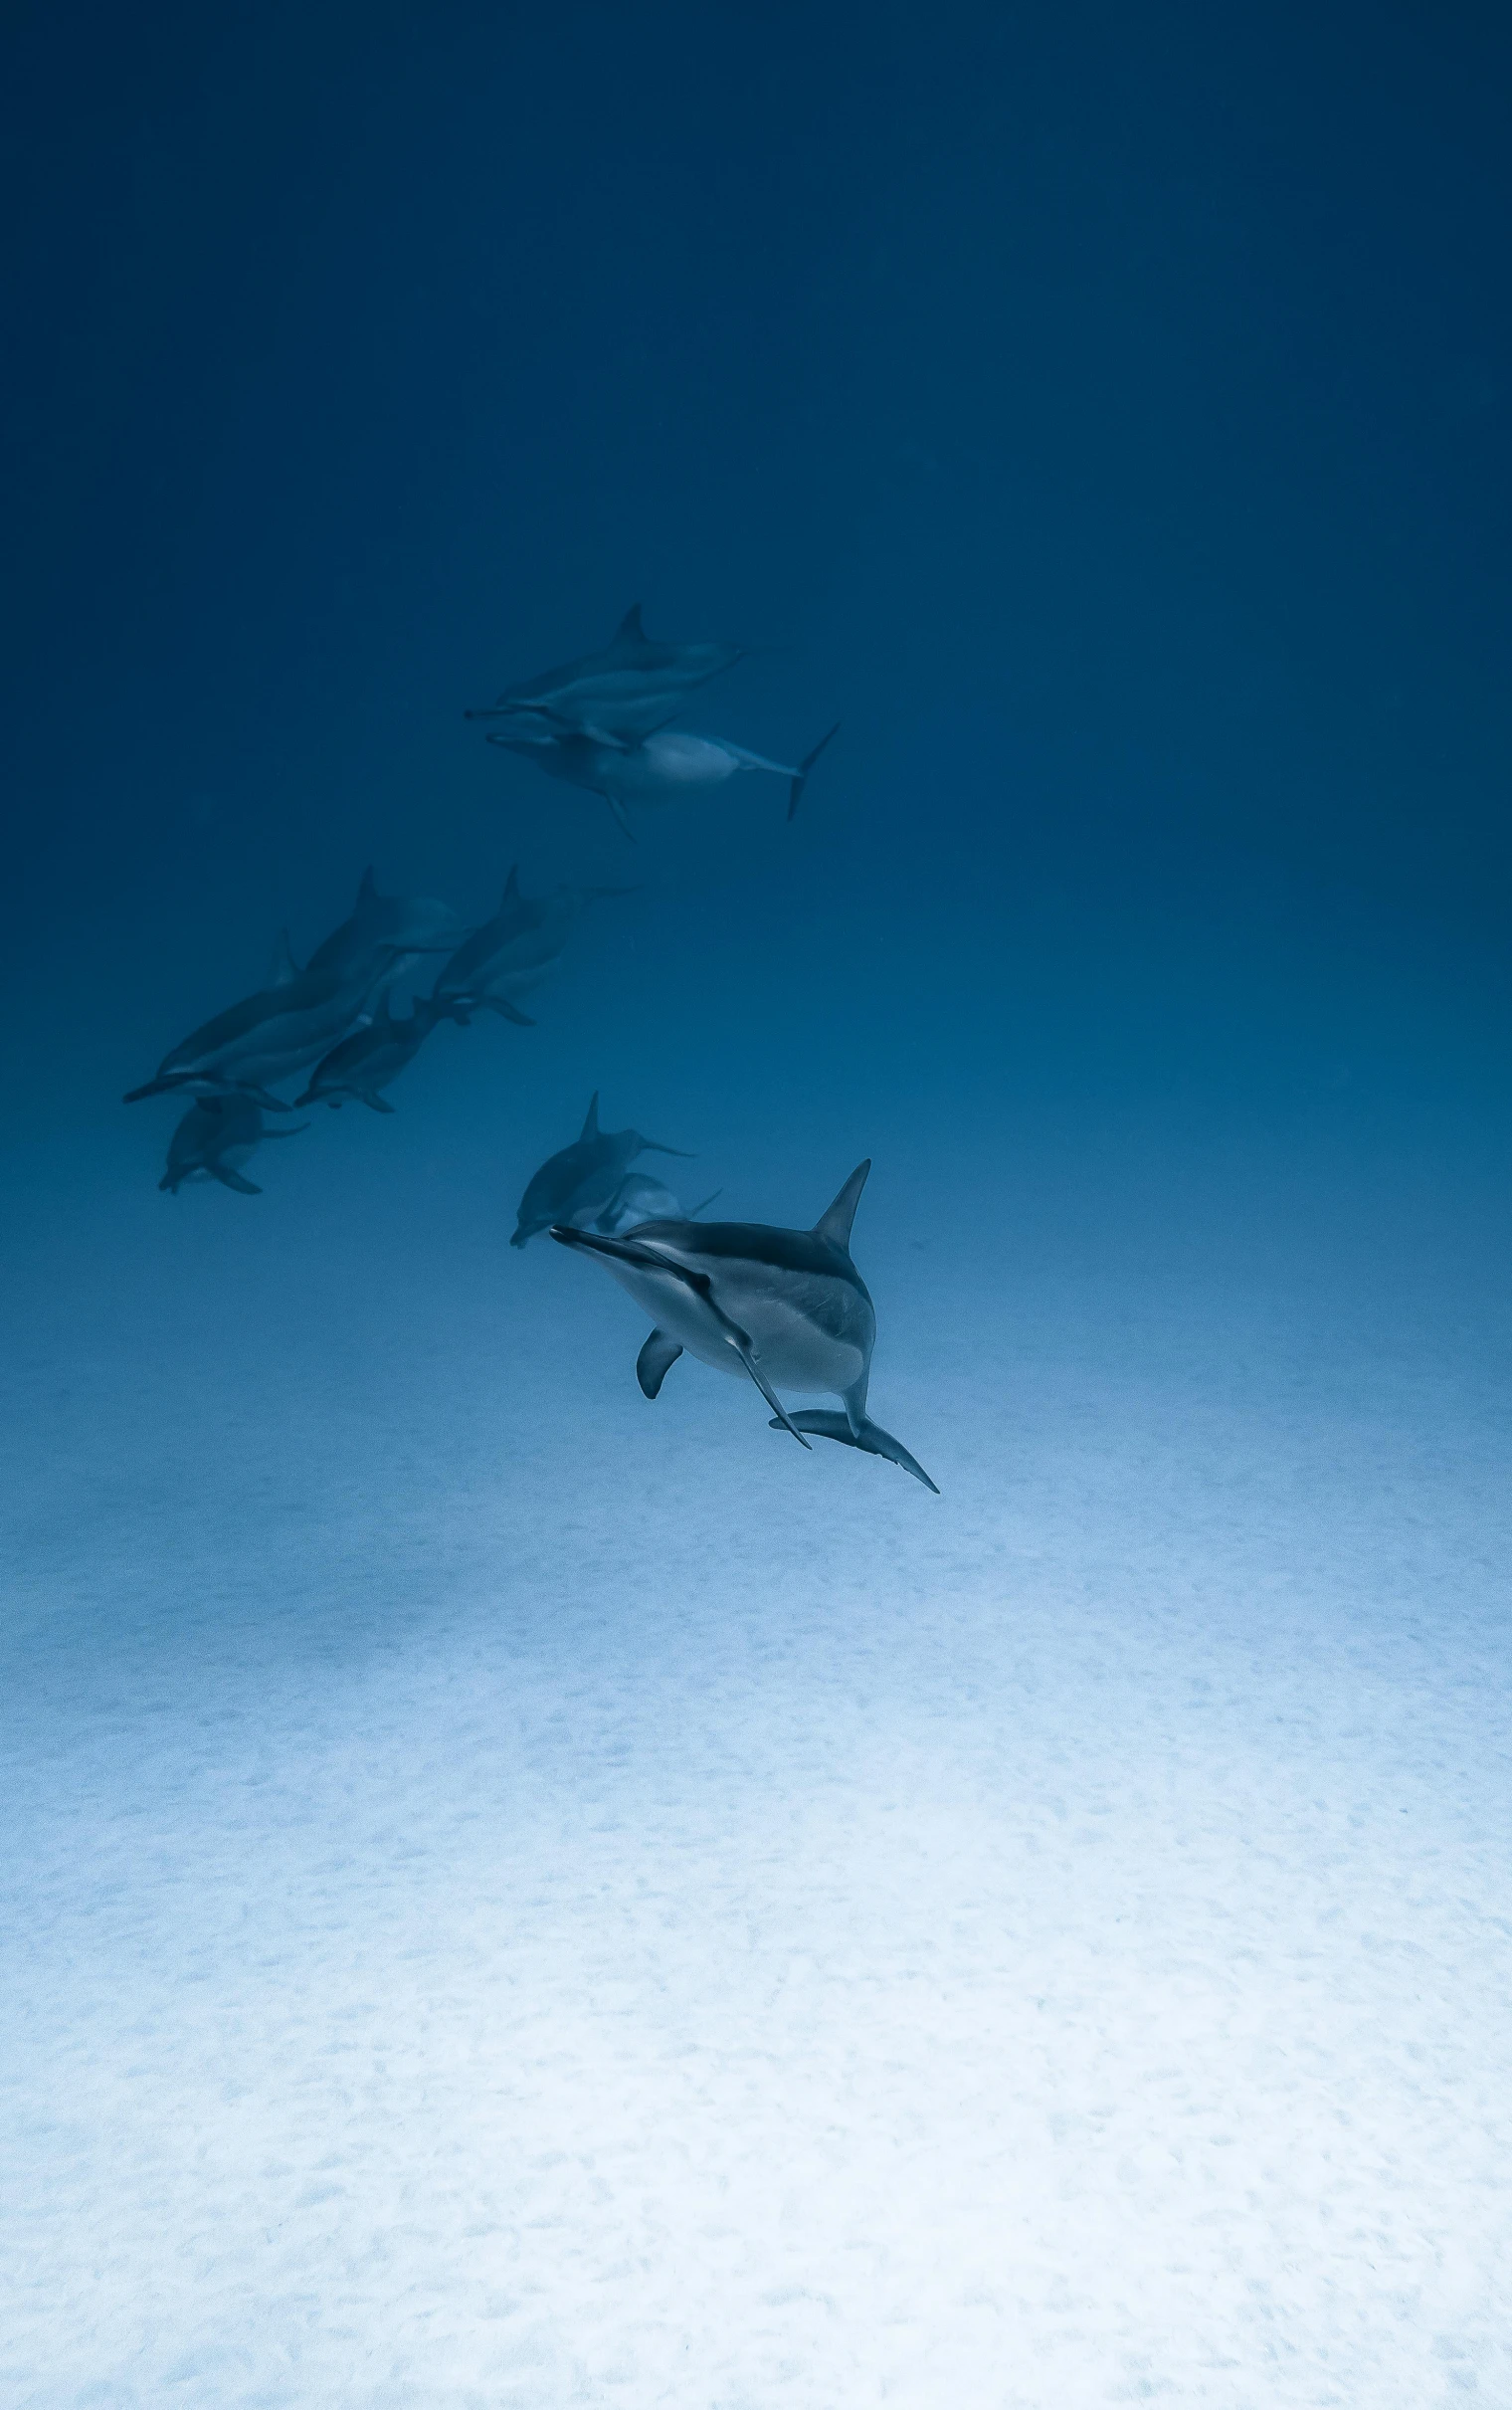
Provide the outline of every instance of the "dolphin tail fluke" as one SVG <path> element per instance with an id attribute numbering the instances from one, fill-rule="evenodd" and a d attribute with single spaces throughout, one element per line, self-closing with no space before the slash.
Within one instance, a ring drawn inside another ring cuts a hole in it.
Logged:
<path id="1" fill-rule="evenodd" d="M 262 1195 L 262 1189 L 239 1172 L 225 1165 L 214 1164 L 209 1167 L 213 1176 L 222 1184 L 242 1195 Z"/>
<path id="2" fill-rule="evenodd" d="M 802 761 L 791 785 L 787 818 L 790 823 L 796 815 L 810 774 L 821 755 L 839 731 L 840 723 L 836 723 Z"/>
<path id="3" fill-rule="evenodd" d="M 650 1400 L 656 1399 L 667 1371 L 683 1352 L 682 1346 L 657 1327 L 651 1333 L 639 1353 L 636 1366 L 638 1382 L 645 1396 Z"/>
<path id="4" fill-rule="evenodd" d="M 798 1412 L 788 1420 L 788 1427 L 825 1437 L 893 1462 L 938 1497 L 939 1489 L 903 1445 L 878 1425 L 863 1417 L 857 1430 L 852 1431 L 848 1415 L 832 1410 L 812 1409 Z M 770 1427 L 781 1430 L 783 1423 L 774 1418 Z"/>

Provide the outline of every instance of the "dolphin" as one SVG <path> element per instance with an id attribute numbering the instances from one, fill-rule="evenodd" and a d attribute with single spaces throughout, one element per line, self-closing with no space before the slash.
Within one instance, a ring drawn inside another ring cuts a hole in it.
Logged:
<path id="1" fill-rule="evenodd" d="M 657 1397 L 666 1372 L 684 1350 L 737 1377 L 749 1376 L 773 1411 L 772 1428 L 788 1430 L 806 1448 L 812 1433 L 888 1459 L 938 1495 L 937 1487 L 901 1443 L 867 1417 L 866 1398 L 875 1327 L 873 1303 L 850 1256 L 850 1238 L 855 1207 L 871 1165 L 868 1158 L 855 1169 L 811 1232 L 748 1224 L 654 1220 L 618 1237 L 555 1222 L 549 1234 L 564 1246 L 595 1255 L 656 1322 L 636 1361 L 639 1384 L 648 1399 Z M 844 1412 L 806 1410 L 790 1416 L 775 1394 L 778 1385 L 804 1393 L 833 1392 L 843 1398 Z"/>
<path id="2" fill-rule="evenodd" d="M 246 1195 L 262 1194 L 261 1188 L 244 1176 L 245 1165 L 264 1139 L 291 1137 L 310 1126 L 304 1122 L 292 1128 L 265 1128 L 261 1107 L 250 1096 L 231 1094 L 222 1099 L 203 1098 L 195 1102 L 177 1125 L 169 1144 L 167 1165 L 158 1189 L 176 1194 L 185 1182 L 213 1180 Z"/>
<path id="3" fill-rule="evenodd" d="M 363 1015 L 373 991 L 390 969 L 392 952 L 385 948 L 346 969 L 308 969 L 285 977 L 215 1016 L 165 1056 L 154 1079 L 126 1094 L 125 1103 L 177 1091 L 199 1096 L 246 1094 L 266 1109 L 287 1111 L 293 1107 L 270 1093 L 268 1084 L 320 1061 Z"/>
<path id="4" fill-rule="evenodd" d="M 320 1061 L 295 1106 L 323 1102 L 336 1110 L 348 1098 L 364 1103 L 377 1112 L 392 1113 L 395 1108 L 380 1094 L 409 1063 L 444 1014 L 431 999 L 415 998 L 410 1015 L 402 1021 L 394 1019 L 389 993 L 385 990 L 373 1019 L 344 1040 Z"/>
<path id="5" fill-rule="evenodd" d="M 611 1203 L 631 1162 L 645 1150 L 682 1156 L 683 1151 L 650 1139 L 633 1128 L 611 1133 L 601 1132 L 598 1120 L 598 1094 L 594 1092 L 578 1141 L 549 1158 L 532 1177 L 521 1200 L 511 1245 L 522 1249 L 535 1234 L 576 1215 L 601 1212 Z"/>
<path id="6" fill-rule="evenodd" d="M 603 797 L 626 836 L 634 836 L 624 807 L 665 804 L 711 794 L 739 770 L 765 771 L 789 780 L 788 820 L 793 819 L 816 761 L 838 731 L 838 722 L 796 766 L 776 762 L 728 741 L 664 727 L 651 732 L 634 745 L 607 744 L 583 733 L 490 734 L 488 741 L 532 760 L 545 773 Z"/>
<path id="7" fill-rule="evenodd" d="M 627 889 L 559 887 L 544 897 L 529 900 L 521 893 L 516 865 L 510 871 L 497 913 L 469 936 L 444 966 L 436 982 L 433 999 L 466 1026 L 473 1010 L 486 1008 L 525 1026 L 535 1026 L 513 1000 L 538 985 L 563 950 L 576 919 L 589 900 L 629 894 Z"/>
<path id="8" fill-rule="evenodd" d="M 468 711 L 468 718 L 497 718 L 548 736 L 558 733 L 580 734 L 612 748 L 631 744 L 673 716 L 684 696 L 742 660 L 749 648 L 727 643 L 679 644 L 647 639 L 642 621 L 642 608 L 638 603 L 627 612 L 610 645 L 506 689 L 491 706 Z"/>
<path id="9" fill-rule="evenodd" d="M 409 961 L 428 953 L 450 953 L 467 934 L 466 926 L 449 905 L 431 899 L 379 896 L 371 867 L 364 873 L 352 913 L 315 948 L 306 967 L 312 970 L 349 970 L 379 954 L 386 955 L 388 976 L 398 978 Z"/>
<path id="10" fill-rule="evenodd" d="M 574 1224 L 615 1236 L 650 1220 L 696 1220 L 721 1192 L 715 1191 L 690 1210 L 685 1210 L 675 1196 L 656 1176 L 632 1171 L 628 1173 L 608 1205 L 599 1210 L 572 1216 Z"/>

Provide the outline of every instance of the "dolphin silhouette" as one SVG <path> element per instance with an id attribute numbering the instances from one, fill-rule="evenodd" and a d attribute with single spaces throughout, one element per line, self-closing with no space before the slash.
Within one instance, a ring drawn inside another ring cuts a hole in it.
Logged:
<path id="1" fill-rule="evenodd" d="M 748 648 L 728 643 L 681 644 L 652 640 L 645 635 L 640 604 L 628 610 L 611 644 L 504 690 L 491 706 L 468 711 L 467 717 L 504 719 L 544 735 L 577 733 L 612 748 L 633 743 L 673 715 L 684 696 L 744 659 Z"/>
<path id="2" fill-rule="evenodd" d="M 772 1428 L 786 1429 L 807 1448 L 807 1433 L 826 1437 L 891 1461 L 938 1495 L 937 1487 L 901 1443 L 867 1417 L 866 1400 L 875 1325 L 873 1303 L 849 1253 L 852 1215 L 871 1165 L 868 1158 L 855 1169 L 811 1232 L 737 1223 L 648 1222 L 626 1235 L 611 1236 L 557 1222 L 549 1234 L 564 1246 L 596 1256 L 656 1322 L 637 1359 L 637 1377 L 647 1398 L 657 1397 L 666 1372 L 685 1349 L 716 1368 L 751 1379 L 772 1410 Z M 846 1409 L 786 1412 L 775 1392 L 779 1386 L 805 1393 L 834 1392 Z"/>
<path id="3" fill-rule="evenodd" d="M 214 1180 L 244 1195 L 263 1194 L 261 1188 L 244 1176 L 246 1163 L 264 1140 L 290 1137 L 309 1127 L 305 1122 L 290 1128 L 265 1128 L 261 1106 L 249 1096 L 232 1094 L 220 1099 L 198 1099 L 178 1123 L 169 1144 L 166 1169 L 157 1186 L 176 1195 L 185 1182 Z"/>
<path id="4" fill-rule="evenodd" d="M 529 1182 L 520 1203 L 511 1245 L 522 1249 L 535 1234 L 576 1215 L 598 1214 L 611 1203 L 631 1162 L 645 1150 L 681 1156 L 683 1151 L 653 1140 L 634 1129 L 603 1133 L 598 1122 L 598 1095 L 595 1091 L 578 1140 L 543 1163 Z"/>
<path id="5" fill-rule="evenodd" d="M 575 921 L 589 901 L 629 894 L 627 889 L 559 887 L 547 895 L 533 900 L 522 895 L 516 866 L 510 870 L 497 912 L 469 936 L 443 967 L 434 990 L 434 1000 L 465 1025 L 474 1010 L 486 1008 L 525 1026 L 535 1026 L 514 1000 L 539 984 L 564 949 Z"/>
<path id="6" fill-rule="evenodd" d="M 838 731 L 838 722 L 797 765 L 783 764 L 722 739 L 662 727 L 633 745 L 609 744 L 582 733 L 489 734 L 488 741 L 525 757 L 549 775 L 604 798 L 625 835 L 634 837 L 625 806 L 661 805 L 710 795 L 741 769 L 768 772 L 789 780 L 788 820 L 794 818 L 814 765 Z"/>
<path id="7" fill-rule="evenodd" d="M 450 953 L 467 934 L 466 925 L 449 905 L 432 899 L 379 896 L 371 867 L 363 875 L 352 913 L 315 948 L 306 966 L 311 970 L 354 970 L 365 961 L 384 956 L 389 978 L 399 978 L 408 962 L 428 953 Z"/>
<path id="8" fill-rule="evenodd" d="M 573 1216 L 574 1225 L 616 1236 L 651 1220 L 696 1220 L 722 1192 L 716 1190 L 688 1210 L 656 1176 L 632 1171 L 627 1174 L 606 1207 Z"/>
<path id="9" fill-rule="evenodd" d="M 268 1110 L 287 1111 L 293 1107 L 270 1093 L 268 1084 L 320 1061 L 363 1015 L 371 995 L 392 964 L 392 952 L 385 947 L 351 967 L 294 971 L 214 1017 L 165 1056 L 154 1079 L 126 1094 L 128 1104 L 158 1094 L 180 1092 L 202 1096 L 244 1093 Z"/>
<path id="10" fill-rule="evenodd" d="M 337 1110 L 347 1099 L 357 1100 L 382 1114 L 395 1109 L 380 1093 L 408 1065 L 444 1014 L 431 999 L 414 998 L 410 1015 L 402 1021 L 394 1018 L 389 993 L 385 991 L 371 1022 L 343 1040 L 316 1067 L 303 1094 L 294 1101 L 298 1107 L 322 1102 Z"/>

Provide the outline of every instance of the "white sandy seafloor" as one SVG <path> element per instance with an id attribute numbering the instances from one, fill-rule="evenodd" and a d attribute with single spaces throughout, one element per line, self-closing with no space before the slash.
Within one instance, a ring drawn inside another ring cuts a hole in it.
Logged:
<path id="1" fill-rule="evenodd" d="M 940 1480 L 936 1501 L 886 1466 L 768 1434 L 757 1399 L 683 1363 L 653 1410 L 633 1386 L 640 1321 L 611 1286 L 543 1244 L 510 1258 L 502 1210 L 454 1199 L 425 1235 L 422 1161 L 359 1209 L 392 1127 L 366 1123 L 323 1156 L 268 1153 L 259 1203 L 205 1191 L 19 1207 L 21 1298 L 4 1375 L 8 1521 L 0 2398 L 9 2410 L 551 2405 L 1054 2410 L 1151 2401 L 1257 2410 L 1512 2403 L 1512 1767 L 1508 1749 L 1509 1323 L 1473 1266 L 1280 1261 L 1109 1260 L 1044 1217 L 960 1298 L 960 1262 L 879 1176 L 855 1237 L 883 1316 L 872 1405 Z"/>

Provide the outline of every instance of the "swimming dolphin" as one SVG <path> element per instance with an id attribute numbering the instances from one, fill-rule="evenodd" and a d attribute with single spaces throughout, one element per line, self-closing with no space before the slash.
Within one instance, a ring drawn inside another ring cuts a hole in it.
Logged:
<path id="1" fill-rule="evenodd" d="M 596 1255 L 657 1323 L 637 1358 L 637 1375 L 645 1396 L 655 1399 L 669 1367 L 684 1350 L 737 1377 L 748 1375 L 773 1411 L 772 1428 L 786 1429 L 807 1448 L 807 1434 L 824 1436 L 892 1461 L 938 1495 L 936 1486 L 904 1447 L 866 1416 L 866 1394 L 875 1328 L 873 1304 L 849 1254 L 854 1209 L 870 1168 L 869 1158 L 857 1167 L 811 1232 L 735 1223 L 650 1222 L 621 1237 L 554 1223 L 550 1235 L 564 1246 Z M 831 1391 L 843 1397 L 845 1412 L 815 1409 L 789 1415 L 775 1394 L 778 1386 L 809 1393 Z"/>
<path id="2" fill-rule="evenodd" d="M 574 1226 L 594 1229 L 615 1236 L 651 1220 L 696 1220 L 721 1192 L 715 1191 L 688 1211 L 656 1176 L 632 1171 L 627 1174 L 607 1206 L 572 1216 Z"/>
<path id="3" fill-rule="evenodd" d="M 535 1234 L 579 1214 L 601 1212 L 613 1199 L 631 1162 L 645 1150 L 681 1156 L 682 1151 L 650 1139 L 633 1128 L 611 1133 L 600 1132 L 598 1117 L 598 1094 L 594 1092 L 578 1141 L 549 1158 L 532 1177 L 521 1200 L 511 1245 L 522 1249 Z"/>
<path id="4" fill-rule="evenodd" d="M 600 652 L 583 656 L 505 690 L 491 706 L 467 712 L 469 718 L 499 718 L 544 734 L 579 733 L 610 747 L 631 744 L 674 715 L 684 696 L 736 664 L 749 649 L 729 643 L 677 644 L 647 639 L 639 603 L 627 612 L 611 644 Z"/>
<path id="5" fill-rule="evenodd" d="M 392 1113 L 395 1108 L 380 1094 L 409 1063 L 444 1014 L 431 999 L 414 998 L 410 1015 L 405 1020 L 394 1019 L 389 993 L 384 991 L 371 1022 L 343 1040 L 317 1066 L 303 1094 L 295 1100 L 296 1107 L 322 1102 L 337 1110 L 346 1099 L 358 1100 L 380 1113 Z"/>
<path id="6" fill-rule="evenodd" d="M 650 733 L 635 745 L 609 745 L 584 734 L 490 734 L 488 741 L 530 759 L 544 772 L 604 798 L 626 836 L 635 836 L 624 807 L 665 804 L 711 794 L 739 770 L 767 771 L 790 780 L 788 819 L 792 821 L 815 763 L 838 731 L 838 722 L 796 767 L 775 762 L 728 741 L 664 727 Z"/>
<path id="7" fill-rule="evenodd" d="M 535 1026 L 513 1000 L 539 984 L 564 948 L 577 917 L 590 900 L 631 893 L 624 889 L 559 887 L 543 898 L 526 899 L 519 888 L 517 867 L 511 868 L 497 913 L 465 940 L 438 975 L 433 1000 L 448 1007 L 453 1017 L 466 1026 L 473 1010 L 486 1008 L 522 1025 Z"/>
<path id="8" fill-rule="evenodd" d="M 266 1109 L 287 1111 L 293 1107 L 269 1092 L 268 1084 L 319 1061 L 362 1017 L 372 994 L 392 965 L 392 950 L 382 949 L 347 970 L 307 968 L 248 997 L 204 1024 L 164 1057 L 155 1079 L 126 1094 L 125 1102 L 178 1091 L 201 1096 L 246 1094 Z"/>
<path id="9" fill-rule="evenodd" d="M 244 1166 L 264 1139 L 291 1137 L 310 1126 L 305 1122 L 290 1128 L 265 1128 L 261 1108 L 251 1097 L 231 1095 L 221 1099 L 199 1099 L 179 1122 L 170 1141 L 165 1171 L 158 1188 L 176 1194 L 185 1182 L 213 1180 L 246 1195 L 262 1194 L 261 1188 L 244 1176 Z"/>
<path id="10" fill-rule="evenodd" d="M 381 954 L 387 957 L 387 975 L 398 978 L 409 962 L 427 953 L 450 953 L 467 934 L 466 924 L 447 904 L 431 899 L 379 896 L 371 867 L 364 873 L 352 913 L 315 948 L 308 961 L 308 970 L 349 970 Z"/>

